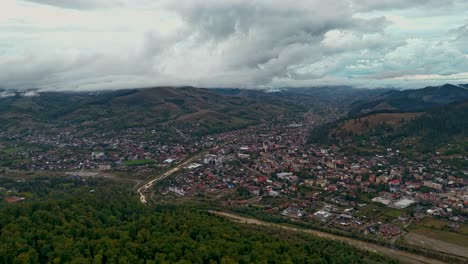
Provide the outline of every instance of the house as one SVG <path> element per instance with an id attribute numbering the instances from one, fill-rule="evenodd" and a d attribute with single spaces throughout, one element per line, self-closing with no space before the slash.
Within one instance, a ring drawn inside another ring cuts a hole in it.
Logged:
<path id="1" fill-rule="evenodd" d="M 175 160 L 171 158 L 169 158 L 165 160 L 164 159 L 163 163 L 170 164 L 172 164 Z"/>
<path id="2" fill-rule="evenodd" d="M 279 192 L 272 190 L 271 189 L 268 193 L 269 196 L 275 197 L 279 196 Z"/>
<path id="3" fill-rule="evenodd" d="M 255 181 L 259 183 L 264 183 L 269 179 L 265 176 L 260 176 L 258 177 L 257 177 Z"/>
<path id="4" fill-rule="evenodd" d="M 104 157 L 105 156 L 104 152 L 92 152 L 91 155 L 93 159 L 99 159 Z"/>
<path id="5" fill-rule="evenodd" d="M 387 182 L 387 178 L 383 175 L 379 176 L 376 178 L 376 183 L 385 183 Z"/>
<path id="6" fill-rule="evenodd" d="M 357 175 L 355 178 L 356 182 L 361 182 L 362 180 L 362 176 L 361 175 Z"/>
<path id="7" fill-rule="evenodd" d="M 98 170 L 103 171 L 109 171 L 111 169 L 111 165 L 105 164 L 102 164 L 98 165 Z"/>
<path id="8" fill-rule="evenodd" d="M 202 164 L 197 163 L 193 163 L 191 164 L 186 168 L 189 169 L 194 169 L 198 168 L 202 166 Z"/>
<path id="9" fill-rule="evenodd" d="M 399 191 L 400 187 L 400 181 L 399 179 L 395 179 L 389 182 L 389 188 L 391 192 L 395 192 L 394 193 Z"/>
<path id="10" fill-rule="evenodd" d="M 277 176 L 279 179 L 290 179 L 288 178 L 294 174 L 290 172 L 281 172 L 283 173 L 278 173 Z"/>
<path id="11" fill-rule="evenodd" d="M 8 203 L 12 203 L 19 202 L 25 200 L 25 198 L 24 197 L 12 196 L 11 197 L 7 197 L 6 200 Z"/>
<path id="12" fill-rule="evenodd" d="M 401 228 L 392 225 L 386 224 L 382 224 L 379 228 L 379 232 L 382 236 L 389 237 L 393 237 L 398 235 L 402 232 Z"/>
<path id="13" fill-rule="evenodd" d="M 248 154 L 238 153 L 238 157 L 241 159 L 249 159 L 250 157 L 250 155 Z"/>
<path id="14" fill-rule="evenodd" d="M 298 182 L 299 180 L 298 176 L 293 175 L 289 177 L 289 180 L 292 182 Z"/>
<path id="15" fill-rule="evenodd" d="M 249 186 L 248 188 L 249 192 L 253 194 L 258 196 L 259 194 L 260 196 L 260 188 L 255 186 Z"/>

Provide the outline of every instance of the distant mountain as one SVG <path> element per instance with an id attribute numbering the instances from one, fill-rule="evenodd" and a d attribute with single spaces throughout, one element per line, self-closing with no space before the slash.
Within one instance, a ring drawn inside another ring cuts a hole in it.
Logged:
<path id="1" fill-rule="evenodd" d="M 279 115 L 302 111 L 302 108 L 280 102 L 272 103 L 259 100 L 216 94 L 207 89 L 188 87 L 175 88 L 165 87 L 155 88 L 124 90 L 108 92 L 95 92 L 91 93 L 79 92 L 70 92 L 18 93 L 5 93 L 0 99 L 0 129 L 17 131 L 32 128 L 65 127 L 73 127 L 79 129 L 119 129 L 133 127 L 151 126 L 156 124 L 171 125 L 178 127 L 192 129 L 196 132 L 206 133 L 248 126 Z"/>
<path id="2" fill-rule="evenodd" d="M 459 85 L 459 86 L 448 84 L 440 86 L 428 87 L 422 89 L 398 91 L 396 90 L 390 91 L 377 96 L 355 102 L 351 105 L 350 116 L 357 116 L 380 112 L 420 112 L 439 105 L 444 105 L 455 102 L 463 101 L 468 99 L 468 88 L 464 85 Z"/>
<path id="3" fill-rule="evenodd" d="M 288 94 L 305 95 L 311 96 L 325 100 L 340 101 L 354 101 L 373 96 L 376 96 L 386 92 L 392 91 L 393 89 L 382 88 L 372 89 L 355 88 L 351 86 L 320 86 L 318 87 L 289 88 L 284 88 L 284 93 Z"/>
<path id="4" fill-rule="evenodd" d="M 297 104 L 317 112 L 326 111 L 330 106 L 340 108 L 346 113 L 350 104 L 358 100 L 362 100 L 380 95 L 386 92 L 392 91 L 392 89 L 364 89 L 354 88 L 350 86 L 321 86 L 319 87 L 315 87 L 281 88 L 273 91 L 250 90 L 233 88 L 229 89 L 220 88 L 218 89 L 209 89 L 212 91 L 219 94 L 246 98 L 288 103 L 291 104 Z"/>
<path id="5" fill-rule="evenodd" d="M 290 88 L 286 87 L 273 91 L 251 90 L 232 88 L 223 88 L 209 89 L 216 93 L 234 96 L 254 98 L 278 98 L 276 97 L 286 98 L 295 96 L 299 96 L 330 101 L 353 101 L 373 96 L 381 95 L 382 93 L 392 91 L 392 89 L 366 89 L 354 88 L 350 86 L 321 86 L 319 87 L 304 87 Z"/>

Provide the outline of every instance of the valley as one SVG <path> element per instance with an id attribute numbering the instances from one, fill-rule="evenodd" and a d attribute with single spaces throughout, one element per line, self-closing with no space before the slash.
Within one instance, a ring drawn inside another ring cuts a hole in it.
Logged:
<path id="1" fill-rule="evenodd" d="M 397 264 L 468 264 L 468 12 L 468 0 L 383 0 L 293 0 L 204 0 L 0 0 L 0 264 Z"/>
<path id="2" fill-rule="evenodd" d="M 229 218 L 246 217 L 267 226 L 278 224 L 310 229 L 312 234 L 329 234 L 337 239 L 366 250 L 376 251 L 409 263 L 463 262 L 468 247 L 462 243 L 467 237 L 465 194 L 466 182 L 466 151 L 463 144 L 467 134 L 463 123 L 458 121 L 466 104 L 457 102 L 428 109 L 424 112 L 374 113 L 357 117 L 345 114 L 353 103 L 330 104 L 323 107 L 312 104 L 323 96 L 324 100 L 333 100 L 325 94 L 295 103 L 297 93 L 244 93 L 239 97 L 215 94 L 203 89 L 198 93 L 192 88 L 165 88 L 153 95 L 154 89 L 128 92 L 120 96 L 106 94 L 112 103 L 103 102 L 104 108 L 121 103 L 137 116 L 144 109 L 152 109 L 158 99 L 166 107 L 173 103 L 192 109 L 192 113 L 171 114 L 166 121 L 134 123 L 102 129 L 102 125 L 108 122 L 119 123 L 121 119 L 115 110 L 110 118 L 97 115 L 94 121 L 68 123 L 69 113 L 49 117 L 48 122 L 32 123 L 20 130 L 6 129 L 0 132 L 1 177 L 17 179 L 18 184 L 33 182 L 36 177 L 56 177 L 73 182 L 113 181 L 133 184 L 132 201 L 149 208 L 162 205 L 191 206 L 200 210 L 215 210 Z M 3 196 L 7 202 L 19 206 L 37 201 L 37 194 L 4 187 Z M 423 150 L 425 134 L 438 130 L 438 122 L 453 122 L 457 125 L 443 131 L 448 135 L 457 136 L 446 140 L 442 133 Z M 142 105 L 132 106 L 132 97 L 141 93 L 150 100 Z M 205 94 L 203 99 L 176 101 L 174 94 L 179 97 Z M 220 118 L 229 124 L 222 125 L 223 129 L 202 129 L 215 127 L 213 118 Z M 90 109 L 87 102 L 70 113 L 74 115 Z M 224 104 L 224 99 L 233 104 L 231 109 L 216 108 L 216 104 Z M 368 248 L 358 241 L 366 241 L 380 246 Z M 251 120 L 239 126 L 231 120 Z M 151 110 L 152 120 L 161 114 L 155 110 Z M 255 112 L 245 109 L 246 104 L 255 107 Z M 423 224 L 437 219 L 437 226 Z M 423 257 L 417 258 L 404 252 L 413 252 Z M 81 95 L 91 101 L 97 99 Z M 36 103 L 44 99 L 35 98 Z"/>

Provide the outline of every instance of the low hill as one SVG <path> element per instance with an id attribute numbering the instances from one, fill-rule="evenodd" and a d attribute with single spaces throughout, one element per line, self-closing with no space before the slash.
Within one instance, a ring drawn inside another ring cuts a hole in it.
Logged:
<path id="1" fill-rule="evenodd" d="M 404 126 L 401 130 L 397 131 L 392 137 L 398 139 L 402 139 L 410 137 L 417 137 L 422 143 L 430 146 L 435 145 L 439 145 L 443 143 L 454 142 L 463 142 L 468 140 L 468 100 L 455 103 L 431 109 L 413 121 Z"/>
<path id="2" fill-rule="evenodd" d="M 119 91 L 86 93 L 70 92 L 48 92 L 27 96 L 21 93 L 16 93 L 0 98 L 0 128 L 6 130 L 13 130 L 17 131 L 33 128 L 64 127 L 99 129 L 116 129 L 149 126 L 156 124 L 172 125 L 195 130 L 202 133 L 213 132 L 241 127 L 254 124 L 284 114 L 299 112 L 304 109 L 293 105 L 280 102 L 268 102 L 247 98 L 216 94 L 207 89 L 188 87 L 175 88 L 167 87 L 124 90 Z"/>
<path id="3" fill-rule="evenodd" d="M 398 91 L 396 90 L 390 91 L 377 96 L 355 102 L 351 105 L 350 116 L 357 116 L 380 112 L 420 112 L 439 105 L 444 105 L 455 102 L 463 101 L 468 99 L 468 89 L 463 86 L 459 86 L 448 84 L 440 86 L 428 87 L 422 89 Z"/>

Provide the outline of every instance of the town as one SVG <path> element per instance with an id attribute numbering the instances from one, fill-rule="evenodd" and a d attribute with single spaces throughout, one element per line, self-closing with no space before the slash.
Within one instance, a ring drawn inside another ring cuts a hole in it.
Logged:
<path id="1" fill-rule="evenodd" d="M 468 205 L 466 187 L 467 170 L 461 172 L 437 159 L 437 154 L 426 160 L 411 160 L 401 155 L 398 150 L 387 148 L 385 154 L 368 156 L 354 155 L 347 150 L 348 146 L 326 146 L 305 144 L 311 124 L 305 122 L 286 125 L 268 126 L 238 137 L 236 141 L 213 151 L 160 184 L 157 194 L 184 197 L 213 197 L 228 206 L 246 206 L 291 218 L 315 221 L 334 228 L 371 234 L 393 240 L 405 234 L 402 228 L 429 215 L 447 220 L 451 228 L 458 229 L 466 220 L 462 215 Z"/>

